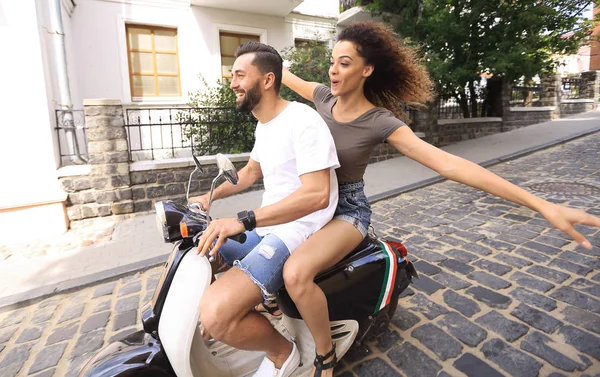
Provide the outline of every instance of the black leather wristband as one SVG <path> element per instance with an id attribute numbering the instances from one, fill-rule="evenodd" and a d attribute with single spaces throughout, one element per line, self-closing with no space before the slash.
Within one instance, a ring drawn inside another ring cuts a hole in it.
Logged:
<path id="1" fill-rule="evenodd" d="M 253 211 L 242 211 L 237 214 L 238 221 L 240 221 L 244 226 L 247 231 L 249 231 L 253 230 L 256 226 L 256 220 L 255 215 Z"/>
<path id="2" fill-rule="evenodd" d="M 254 213 L 251 209 L 249 212 L 248 210 L 249 221 L 250 219 L 250 226 L 252 228 L 247 230 L 252 230 L 256 228 L 256 218 Z"/>

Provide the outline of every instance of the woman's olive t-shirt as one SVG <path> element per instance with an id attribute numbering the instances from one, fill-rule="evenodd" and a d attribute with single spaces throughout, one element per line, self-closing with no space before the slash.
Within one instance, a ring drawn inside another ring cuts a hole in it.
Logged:
<path id="1" fill-rule="evenodd" d="M 392 133 L 405 124 L 394 116 L 392 112 L 384 108 L 378 107 L 369 110 L 351 122 L 345 123 L 336 121 L 332 115 L 332 109 L 338 98 L 333 96 L 329 88 L 323 85 L 318 85 L 313 92 L 313 100 L 317 111 L 327 124 L 333 137 L 341 167 L 336 170 L 339 183 L 358 182 L 362 179 L 374 148 L 379 144 L 385 141 Z"/>

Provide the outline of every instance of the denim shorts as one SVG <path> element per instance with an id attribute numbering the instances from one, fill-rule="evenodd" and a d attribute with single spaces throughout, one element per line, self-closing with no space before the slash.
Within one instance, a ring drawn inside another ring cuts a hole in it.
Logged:
<path id="1" fill-rule="evenodd" d="M 353 183 L 343 183 L 339 184 L 339 201 L 334 215 L 334 219 L 344 220 L 352 224 L 365 238 L 369 228 L 372 211 L 368 200 L 364 192 L 364 181 L 361 181 Z"/>
<path id="2" fill-rule="evenodd" d="M 277 237 L 271 234 L 261 237 L 254 230 L 245 232 L 247 237 L 246 243 L 241 244 L 233 240 L 229 240 L 218 249 L 226 263 L 231 266 L 235 266 L 248 275 L 255 284 L 260 288 L 265 301 L 271 301 L 275 292 L 280 288 L 284 286 L 283 275 L 283 267 L 290 254 L 289 250 L 283 242 Z"/>

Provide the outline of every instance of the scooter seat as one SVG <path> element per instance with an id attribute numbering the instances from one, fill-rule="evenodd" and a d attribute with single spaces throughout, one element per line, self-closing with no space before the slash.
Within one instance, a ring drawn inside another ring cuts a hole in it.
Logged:
<path id="1" fill-rule="evenodd" d="M 373 241 L 368 234 L 356 248 L 346 255 L 340 262 L 347 260 L 366 248 L 369 244 L 373 242 Z"/>

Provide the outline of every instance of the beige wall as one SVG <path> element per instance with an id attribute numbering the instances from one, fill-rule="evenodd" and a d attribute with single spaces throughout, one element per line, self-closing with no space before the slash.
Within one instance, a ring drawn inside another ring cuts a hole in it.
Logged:
<path id="1" fill-rule="evenodd" d="M 600 41 L 594 39 L 600 37 L 600 24 L 597 23 L 594 30 L 591 44 L 590 59 L 590 65 L 589 70 L 600 70 Z M 594 8 L 594 18 L 600 11 L 600 7 L 596 6 Z"/>

